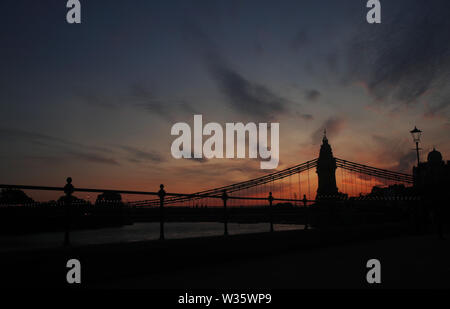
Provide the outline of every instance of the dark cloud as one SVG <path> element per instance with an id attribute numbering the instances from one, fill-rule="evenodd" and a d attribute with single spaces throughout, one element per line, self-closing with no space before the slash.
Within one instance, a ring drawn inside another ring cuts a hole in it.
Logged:
<path id="1" fill-rule="evenodd" d="M 222 56 L 213 41 L 200 29 L 194 23 L 186 22 L 183 29 L 194 48 L 199 49 L 205 62 L 207 68 L 213 79 L 231 107 L 237 111 L 246 115 L 260 118 L 260 120 L 269 120 L 274 118 L 279 115 L 287 112 L 287 107 L 291 102 L 275 93 L 265 85 L 250 80 L 246 78 L 230 65 L 227 62 Z"/>
<path id="2" fill-rule="evenodd" d="M 436 103 L 432 104 L 426 104 L 425 109 L 424 116 L 427 118 L 433 118 L 446 117 L 444 112 L 449 105 L 450 107 L 450 93 L 449 93 L 446 98 L 443 98 L 435 100 Z"/>
<path id="3" fill-rule="evenodd" d="M 417 159 L 417 157 L 415 153 L 413 152 L 409 152 L 402 155 L 397 158 L 397 166 L 394 168 L 397 170 L 409 173 L 411 173 L 411 170 L 413 166 Z"/>
<path id="4" fill-rule="evenodd" d="M 11 139 L 15 140 L 17 139 L 21 140 L 36 141 L 42 141 L 62 143 L 64 144 L 67 143 L 65 140 L 47 135 L 34 132 L 31 132 L 19 129 L 4 128 L 0 128 L 0 135 L 2 139 Z"/>
<path id="5" fill-rule="evenodd" d="M 200 158 L 196 158 L 192 157 L 186 160 L 191 160 L 196 162 L 199 163 L 207 163 L 208 161 L 209 160 L 204 157 Z"/>
<path id="6" fill-rule="evenodd" d="M 60 138 L 44 134 L 26 131 L 25 130 L 8 128 L 0 128 L 0 138 L 3 140 L 14 141 L 14 142 L 18 141 L 27 143 L 31 143 L 51 149 L 54 153 L 55 150 L 71 157 L 85 161 L 99 163 L 117 165 L 118 163 L 115 159 L 110 157 L 111 150 L 109 149 L 97 146 L 90 146 L 65 140 Z"/>
<path id="7" fill-rule="evenodd" d="M 321 142 L 324 132 L 326 128 L 327 136 L 333 138 L 339 135 L 340 132 L 345 128 L 346 124 L 346 120 L 342 118 L 338 117 L 331 117 L 326 120 L 323 123 L 311 136 L 311 140 L 313 144 L 317 144 Z"/>
<path id="8" fill-rule="evenodd" d="M 264 47 L 263 46 L 263 45 L 260 40 L 255 40 L 254 45 L 253 43 L 253 47 L 254 49 L 256 54 L 259 55 L 264 53 L 265 51 Z"/>
<path id="9" fill-rule="evenodd" d="M 204 183 L 212 183 L 216 181 L 222 185 L 224 184 L 220 179 L 226 179 L 225 184 L 230 184 L 245 179 L 251 179 L 274 171 L 265 170 L 261 170 L 259 166 L 260 164 L 259 160 L 253 159 L 243 159 L 241 160 L 229 160 L 225 163 L 216 160 L 216 161 L 209 163 L 209 168 L 200 168 L 196 165 L 191 165 L 183 167 L 173 167 L 168 170 L 172 173 L 179 173 L 185 177 L 195 176 L 193 180 Z M 205 187 L 214 187 L 213 185 Z"/>
<path id="10" fill-rule="evenodd" d="M 196 110 L 192 106 L 191 104 L 183 100 L 173 100 L 163 99 L 157 96 L 154 91 L 152 91 L 148 88 L 140 84 L 134 84 L 130 89 L 131 100 L 135 106 L 143 109 L 153 114 L 156 114 L 167 120 L 174 121 L 177 115 L 184 113 L 191 114 L 195 114 Z"/>
<path id="11" fill-rule="evenodd" d="M 37 155 L 24 155 L 23 158 L 27 160 L 29 160 L 33 162 L 37 162 L 40 164 L 51 165 L 55 166 L 56 165 L 61 165 L 68 161 L 66 159 L 57 156 Z"/>
<path id="12" fill-rule="evenodd" d="M 136 83 L 131 85 L 126 93 L 117 94 L 113 96 L 105 94 L 104 92 L 99 90 L 85 89 L 76 92 L 76 97 L 87 104 L 104 108 L 109 110 L 129 106 L 157 115 L 166 120 L 174 121 L 178 114 L 195 114 L 196 110 L 190 103 L 185 100 L 173 99 L 168 98 L 157 95 L 156 91 L 142 84 Z"/>
<path id="13" fill-rule="evenodd" d="M 255 83 L 248 80 L 235 71 L 227 67 L 220 63 L 214 63 L 210 65 L 210 70 L 213 76 L 222 92 L 227 98 L 230 105 L 235 109 L 246 114 L 262 118 L 267 120 L 272 119 L 276 116 L 285 112 L 286 113 L 288 101 L 285 99 L 275 94 L 265 86 L 260 84 Z"/>
<path id="14" fill-rule="evenodd" d="M 195 152 L 191 151 L 191 158 L 187 158 L 187 160 L 191 160 L 199 163 L 205 163 L 209 161 L 208 159 L 203 156 L 201 157 L 203 158 L 196 158 L 194 157 L 194 153 Z"/>
<path id="15" fill-rule="evenodd" d="M 79 149 L 83 148 L 92 151 L 104 152 L 109 153 L 111 150 L 107 148 L 98 146 L 86 145 L 74 142 L 57 137 L 52 136 L 35 132 L 28 131 L 14 128 L 6 128 L 2 127 L 4 128 L 0 128 L 0 136 L 2 139 L 6 139 L 10 140 L 30 142 L 42 145 L 51 146 L 78 148 Z"/>
<path id="16" fill-rule="evenodd" d="M 325 61 L 329 71 L 336 74 L 337 72 L 338 74 L 339 58 L 337 52 L 330 52 L 326 57 Z"/>
<path id="17" fill-rule="evenodd" d="M 67 151 L 67 155 L 68 154 L 72 156 L 76 159 L 78 159 L 84 161 L 95 163 L 107 164 L 112 165 L 119 165 L 119 164 L 115 159 L 101 154 L 95 153 L 89 153 L 80 151 L 72 150 L 71 151 Z"/>
<path id="18" fill-rule="evenodd" d="M 296 52 L 300 50 L 306 46 L 310 43 L 310 39 L 308 35 L 305 31 L 299 31 L 292 40 L 290 44 L 291 49 Z"/>
<path id="19" fill-rule="evenodd" d="M 128 146 L 119 146 L 122 150 L 126 151 L 130 156 L 128 159 L 133 162 L 138 163 L 149 161 L 159 163 L 166 161 L 164 157 L 162 155 L 155 151 L 144 151 L 134 147 Z"/>
<path id="20" fill-rule="evenodd" d="M 376 152 L 376 156 L 380 162 L 384 162 L 390 164 L 387 168 L 407 173 L 411 173 L 412 166 L 413 166 L 417 159 L 415 152 L 411 148 L 409 143 L 405 140 L 394 139 L 376 135 L 372 135 L 372 140 L 376 143 L 377 147 Z"/>
<path id="21" fill-rule="evenodd" d="M 86 104 L 100 107 L 108 109 L 115 109 L 120 106 L 118 100 L 117 102 L 117 97 L 109 96 L 107 96 L 97 90 L 89 89 L 82 89 L 77 91 L 76 92 L 76 97 Z"/>
<path id="22" fill-rule="evenodd" d="M 297 116 L 304 120 L 313 120 L 314 118 L 314 116 L 310 114 L 304 114 L 297 112 L 297 114 L 296 112 Z"/>
<path id="23" fill-rule="evenodd" d="M 437 1 L 402 1 L 386 2 L 383 12 L 389 12 L 384 15 L 382 24 L 376 26 L 370 25 L 362 26 L 363 31 L 359 32 L 350 44 L 348 55 L 349 73 L 348 79 L 363 82 L 375 99 L 385 102 L 408 104 L 416 102 L 425 95 L 439 93 L 445 90 L 450 73 L 450 21 L 448 14 L 450 6 L 448 1 L 435 0 Z M 450 100 L 446 100 L 439 106 L 448 106 Z"/>
<path id="24" fill-rule="evenodd" d="M 187 114 L 192 114 L 190 115 L 199 114 L 198 110 L 193 107 L 190 103 L 183 101 L 184 102 L 180 102 L 178 106 L 181 111 Z"/>
<path id="25" fill-rule="evenodd" d="M 316 102 L 319 98 L 321 94 L 318 90 L 314 89 L 310 89 L 305 91 L 305 99 L 311 102 Z"/>

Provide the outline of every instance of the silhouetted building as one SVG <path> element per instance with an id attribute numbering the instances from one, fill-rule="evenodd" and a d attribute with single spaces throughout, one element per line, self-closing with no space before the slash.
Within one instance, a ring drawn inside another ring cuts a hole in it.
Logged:
<path id="1" fill-rule="evenodd" d="M 96 200 L 96 204 L 103 203 L 112 202 L 116 203 L 120 203 L 122 200 L 122 198 L 120 194 L 116 192 L 112 191 L 108 191 L 98 195 Z"/>
<path id="2" fill-rule="evenodd" d="M 413 167 L 414 187 L 419 193 L 430 195 L 430 194 L 437 195 L 435 194 L 441 195 L 448 194 L 450 183 L 450 161 L 445 162 L 442 157 L 441 153 L 434 148 L 427 156 L 427 162 L 421 162 L 418 167 Z"/>
<path id="3" fill-rule="evenodd" d="M 382 187 L 376 186 L 372 187 L 371 193 L 367 194 L 366 197 L 399 197 L 397 196 L 403 197 L 407 196 L 410 197 L 414 196 L 413 188 L 411 187 L 407 187 L 403 184 L 393 184 L 395 185 L 390 185 L 386 187 Z"/>
<path id="4" fill-rule="evenodd" d="M 70 202 L 74 204 L 87 204 L 88 202 L 88 201 L 78 198 L 75 196 L 71 195 L 70 198 Z M 64 195 L 60 197 L 59 198 L 55 203 L 60 204 L 64 204 L 67 200 L 67 196 L 65 195 Z M 50 203 L 51 205 L 51 202 Z"/>
<path id="5" fill-rule="evenodd" d="M 328 142 L 325 130 L 323 138 L 317 165 L 316 173 L 318 174 L 318 186 L 317 195 L 316 199 L 333 197 L 337 197 L 339 194 L 338 189 L 336 183 L 336 179 L 335 172 L 337 167 L 336 165 L 336 161 L 333 155 L 331 147 Z"/>

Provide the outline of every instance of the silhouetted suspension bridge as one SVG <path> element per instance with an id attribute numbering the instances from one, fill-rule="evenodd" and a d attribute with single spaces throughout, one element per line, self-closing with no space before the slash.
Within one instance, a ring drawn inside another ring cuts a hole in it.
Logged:
<path id="1" fill-rule="evenodd" d="M 301 186 L 300 176 L 302 172 L 308 173 L 307 177 L 308 195 L 308 200 L 311 200 L 311 188 L 309 171 L 317 167 L 318 163 L 318 159 L 314 159 L 280 171 L 249 180 L 198 192 L 189 195 L 173 196 L 165 200 L 165 204 L 189 205 L 188 203 L 194 200 L 209 198 L 217 198 L 225 191 L 229 194 L 237 192 L 244 192 L 244 197 L 248 198 L 257 197 L 253 200 L 267 199 L 268 191 L 273 192 L 277 192 L 281 198 L 287 194 L 288 198 L 278 199 L 286 201 L 302 202 L 300 187 L 298 190 L 298 196 L 294 187 Z M 353 191 L 354 196 L 358 186 L 355 182 L 355 178 L 360 180 L 360 182 L 367 181 L 367 179 L 362 179 L 361 175 L 368 176 L 372 186 L 372 179 L 379 179 L 373 183 L 380 185 L 386 185 L 390 183 L 409 185 L 413 183 L 413 176 L 408 174 L 373 167 L 337 158 L 335 158 L 337 167 L 341 169 L 341 185 L 345 186 L 346 182 L 354 185 Z M 142 207 L 155 206 L 159 203 L 159 199 L 130 202 L 132 205 Z M 298 175 L 297 186 L 293 186 L 291 177 Z M 267 190 L 254 190 L 251 192 L 246 192 L 247 190 L 259 187 L 263 187 Z M 283 189 L 282 180 L 289 179 L 289 184 Z M 363 188 L 360 184 L 361 192 L 368 192 L 366 183 Z M 344 175 L 344 171 L 351 172 L 350 176 Z M 278 181 L 282 184 L 279 187 L 274 183 Z M 340 188 L 347 192 L 346 188 Z M 290 192 L 282 192 L 285 190 Z M 270 185 L 267 187 L 263 186 Z"/>
<path id="2" fill-rule="evenodd" d="M 99 193 L 112 192 L 125 195 L 139 196 L 140 195 L 157 196 L 157 199 L 128 202 L 127 205 L 142 208 L 156 206 L 160 208 L 160 238 L 164 240 L 164 213 L 163 209 L 165 205 L 188 206 L 200 200 L 217 201 L 219 206 L 223 206 L 224 212 L 224 234 L 227 235 L 227 203 L 239 200 L 239 206 L 249 202 L 255 205 L 269 206 L 270 230 L 273 231 L 272 208 L 273 202 L 281 202 L 304 206 L 316 202 L 311 196 L 310 170 L 318 167 L 319 159 L 314 159 L 280 171 L 245 181 L 189 194 L 165 192 L 163 184 L 158 192 L 135 191 L 129 190 L 117 190 L 82 188 L 73 187 L 69 178 L 65 187 L 53 187 L 18 185 L 0 185 L 0 188 L 8 189 L 59 191 L 65 192 L 66 196 L 63 203 L 67 210 L 74 203 L 71 197 L 73 192 L 84 192 Z M 336 168 L 341 169 L 341 185 L 344 191 L 351 191 L 355 194 L 358 190 L 355 186 L 355 179 L 366 180 L 361 177 L 370 177 L 370 185 L 374 184 L 373 179 L 379 180 L 375 184 L 379 185 L 388 182 L 398 184 L 413 184 L 413 179 L 412 175 L 377 168 L 336 158 L 332 158 L 335 162 Z M 301 173 L 307 173 L 307 185 L 308 199 L 305 193 L 301 200 Z M 69 244 L 70 225 L 66 228 L 65 244 Z M 298 191 L 293 188 L 292 179 L 297 176 Z M 360 184 L 360 192 L 371 192 L 366 183 L 365 188 Z M 346 188 L 346 184 L 352 184 L 352 190 Z M 240 191 L 240 196 L 229 195 Z M 290 183 L 282 185 L 287 178 Z M 377 200 L 383 200 L 383 197 L 377 197 Z M 344 171 L 351 173 L 344 175 Z M 393 197 L 386 197 L 387 201 Z M 407 196 L 400 199 L 408 199 Z M 70 217 L 70 210 L 67 215 Z M 343 197 L 342 193 L 339 198 Z"/>

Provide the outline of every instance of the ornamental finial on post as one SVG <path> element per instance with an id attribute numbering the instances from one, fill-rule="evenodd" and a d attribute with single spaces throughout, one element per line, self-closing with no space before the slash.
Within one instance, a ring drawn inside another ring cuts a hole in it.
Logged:
<path id="1" fill-rule="evenodd" d="M 64 187 L 64 192 L 66 195 L 67 196 L 71 196 L 74 191 L 74 186 L 72 184 L 72 179 L 71 177 L 67 177 L 66 182 L 67 182 L 65 186 Z"/>
<path id="2" fill-rule="evenodd" d="M 226 201 L 228 199 L 228 195 L 226 191 L 227 190 L 223 190 L 222 196 L 221 197 L 223 201 Z"/>
<path id="3" fill-rule="evenodd" d="M 159 195 L 160 199 L 164 199 L 164 198 L 166 194 L 166 193 L 164 189 L 164 185 L 162 183 L 160 186 L 160 190 L 158 192 L 158 197 Z"/>
<path id="4" fill-rule="evenodd" d="M 272 192 L 269 192 L 269 196 L 268 199 L 270 203 L 271 205 L 274 199 L 273 195 L 272 197 Z"/>

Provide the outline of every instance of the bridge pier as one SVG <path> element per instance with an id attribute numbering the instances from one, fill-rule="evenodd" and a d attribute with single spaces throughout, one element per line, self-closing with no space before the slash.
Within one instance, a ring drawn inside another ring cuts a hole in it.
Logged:
<path id="1" fill-rule="evenodd" d="M 72 179 L 71 177 L 67 177 L 66 181 L 66 185 L 64 187 L 65 198 L 64 202 L 65 214 L 65 225 L 64 242 L 64 246 L 70 246 L 70 240 L 71 218 L 71 209 L 72 195 L 74 191 L 74 187 L 72 184 Z"/>
<path id="2" fill-rule="evenodd" d="M 226 190 L 223 190 L 222 198 L 224 206 L 224 236 L 228 236 L 228 229 L 227 225 L 228 221 L 227 212 L 227 204 L 228 196 L 226 192 Z"/>
<path id="3" fill-rule="evenodd" d="M 305 194 L 304 194 L 303 198 L 302 202 L 303 201 L 305 212 L 305 225 L 304 229 L 306 230 L 310 227 L 308 225 L 309 217 L 309 209 L 307 207 L 307 201 L 308 201 Z"/>
<path id="4" fill-rule="evenodd" d="M 160 190 L 158 191 L 158 195 L 160 199 L 160 240 L 164 240 L 165 236 L 164 238 L 164 198 L 166 194 L 165 189 L 164 191 L 164 186 L 162 183 L 160 186 Z"/>
<path id="5" fill-rule="evenodd" d="M 272 206 L 274 198 L 273 199 L 272 192 L 269 192 L 269 198 L 268 196 L 269 206 L 269 212 L 270 228 L 270 232 L 273 232 L 274 230 L 273 225 L 273 221 Z"/>

